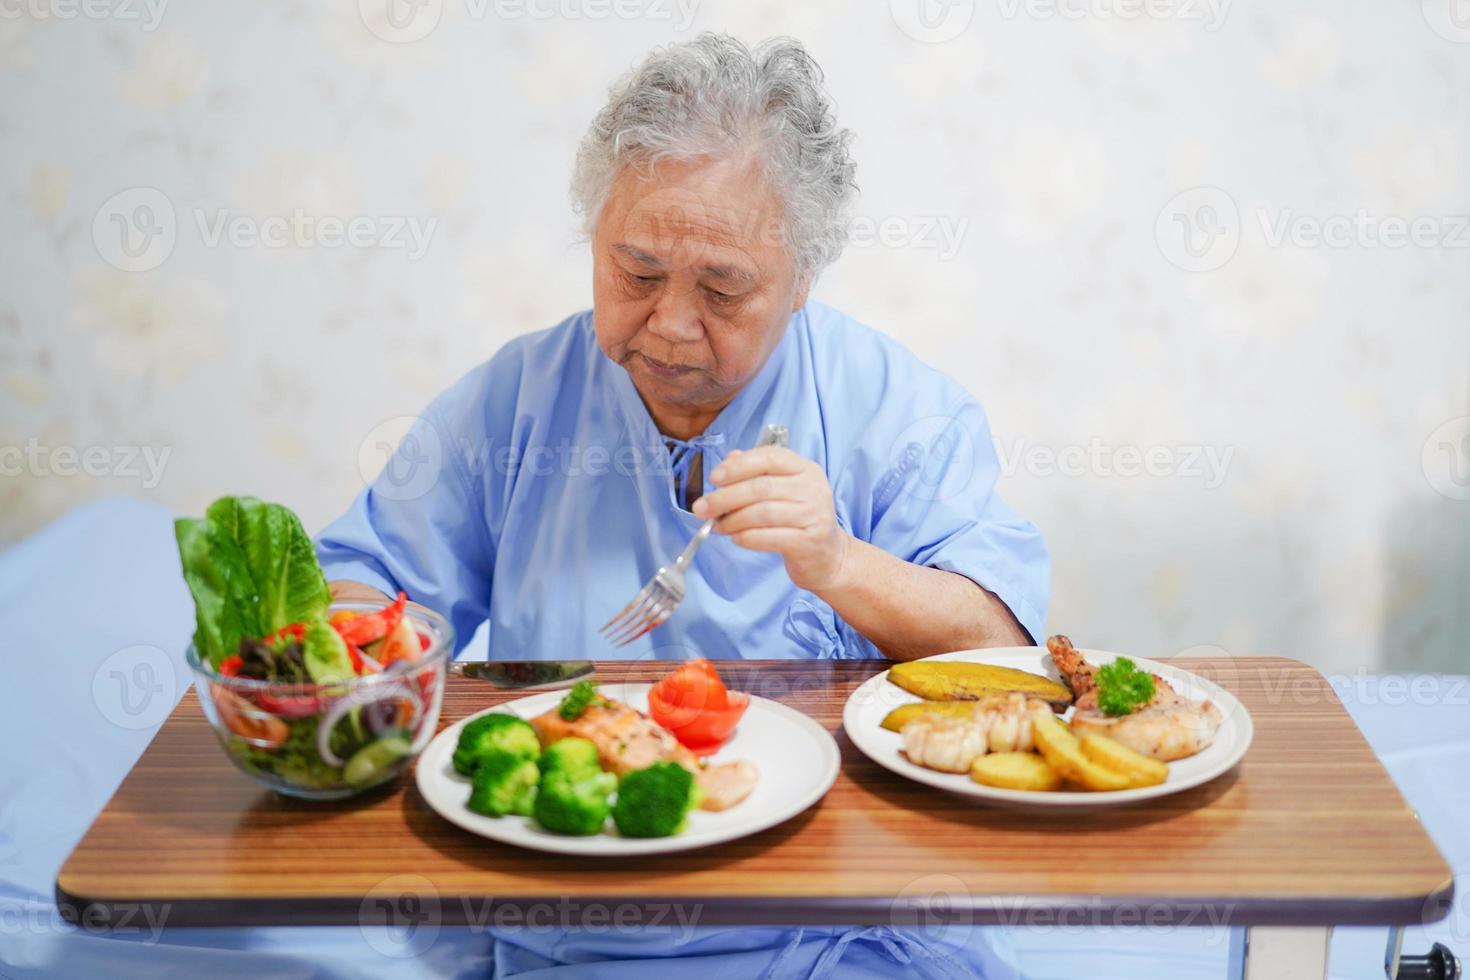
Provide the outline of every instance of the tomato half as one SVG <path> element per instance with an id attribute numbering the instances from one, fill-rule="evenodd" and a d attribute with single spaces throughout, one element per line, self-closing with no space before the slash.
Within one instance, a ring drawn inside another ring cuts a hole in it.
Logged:
<path id="1" fill-rule="evenodd" d="M 710 662 L 702 658 L 684 664 L 660 680 L 649 692 L 649 714 L 654 721 L 672 733 L 685 746 L 697 752 L 711 752 L 730 737 L 749 703 L 748 695 L 738 692 L 729 692 Z"/>

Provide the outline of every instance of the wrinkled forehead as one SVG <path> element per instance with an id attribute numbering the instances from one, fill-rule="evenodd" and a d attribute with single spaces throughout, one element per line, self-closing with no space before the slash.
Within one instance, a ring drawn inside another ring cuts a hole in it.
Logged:
<path id="1" fill-rule="evenodd" d="M 626 174 L 620 178 L 604 214 L 611 245 L 629 255 L 669 267 L 706 266 L 742 268 L 754 273 L 791 261 L 779 201 L 763 182 L 748 173 L 712 167 L 695 169 L 664 167 L 648 178 Z"/>

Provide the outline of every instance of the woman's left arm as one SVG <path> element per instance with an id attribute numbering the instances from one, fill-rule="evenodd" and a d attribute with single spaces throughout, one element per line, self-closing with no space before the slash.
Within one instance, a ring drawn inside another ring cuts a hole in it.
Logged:
<path id="1" fill-rule="evenodd" d="M 822 467 L 788 449 L 770 447 L 731 453 L 709 477 L 720 488 L 695 501 L 694 512 L 701 517 L 720 515 L 715 529 L 744 547 L 781 554 L 793 583 L 825 600 L 839 616 L 893 660 L 907 660 L 947 651 L 988 646 L 1028 645 L 1032 642 L 1004 602 L 972 580 L 954 572 L 914 564 L 850 535 L 837 522 L 831 487 Z"/>
<path id="2" fill-rule="evenodd" d="M 892 660 L 909 660 L 955 650 L 1000 646 L 1028 646 L 1033 643 L 1005 603 L 982 586 L 958 573 L 914 564 L 842 532 L 846 540 L 846 555 L 836 579 L 824 588 L 812 590 L 849 624 Z"/>

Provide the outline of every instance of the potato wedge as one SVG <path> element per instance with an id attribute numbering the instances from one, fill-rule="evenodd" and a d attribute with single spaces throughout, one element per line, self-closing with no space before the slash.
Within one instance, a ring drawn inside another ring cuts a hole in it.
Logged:
<path id="1" fill-rule="evenodd" d="M 975 701 L 927 701 L 903 705 L 890 711 L 882 721 L 881 727 L 888 730 L 898 732 L 910 721 L 922 715 L 931 714 L 962 718 L 969 718 L 976 708 Z"/>
<path id="2" fill-rule="evenodd" d="M 1158 785 L 1168 778 L 1168 768 L 1166 764 L 1137 752 L 1106 736 L 1092 732 L 1084 732 L 1079 738 L 1080 748 L 1084 756 L 1101 766 L 1129 777 L 1135 787 Z"/>
<path id="3" fill-rule="evenodd" d="M 1034 740 L 1041 754 L 1049 765 L 1068 781 L 1091 791 L 1112 791 L 1134 788 L 1130 777 L 1098 765 L 1083 754 L 1078 739 L 1062 721 L 1056 717 L 1039 714 L 1032 719 Z"/>
<path id="4" fill-rule="evenodd" d="M 976 759 L 970 770 L 972 780 L 980 784 L 1000 788 L 1037 792 L 1052 791 L 1061 788 L 1063 781 L 1062 776 L 1048 764 L 1044 758 L 1032 752 L 1002 752 L 987 754 Z"/>
<path id="5" fill-rule="evenodd" d="M 1071 703 L 1073 695 L 1065 686 L 1046 677 L 1017 669 L 977 663 L 914 661 L 896 664 L 889 669 L 888 679 L 905 690 L 931 701 L 975 700 L 986 697 L 1018 692 L 1047 701 L 1057 710 Z"/>

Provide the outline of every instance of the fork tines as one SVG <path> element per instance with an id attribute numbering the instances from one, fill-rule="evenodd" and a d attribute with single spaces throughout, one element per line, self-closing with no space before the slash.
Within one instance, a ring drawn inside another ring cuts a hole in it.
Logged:
<path id="1" fill-rule="evenodd" d="M 667 596 L 655 577 L 634 598 L 627 606 L 598 630 L 614 647 L 623 647 L 644 635 L 664 622 L 673 610 Z"/>

